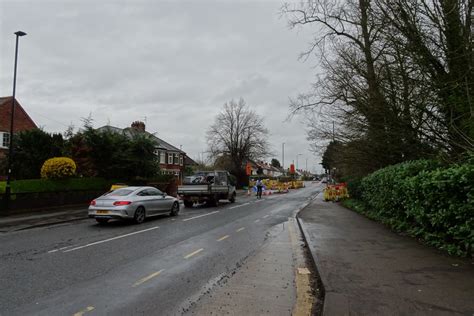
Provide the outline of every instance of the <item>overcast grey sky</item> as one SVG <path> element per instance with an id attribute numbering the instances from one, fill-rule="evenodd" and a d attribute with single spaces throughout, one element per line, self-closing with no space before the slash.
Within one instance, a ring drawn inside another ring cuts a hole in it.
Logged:
<path id="1" fill-rule="evenodd" d="M 146 129 L 178 147 L 182 145 L 190 157 L 196 158 L 206 149 L 205 132 L 226 101 L 243 97 L 254 110 L 265 118 L 275 156 L 281 161 L 281 143 L 285 142 L 285 165 L 296 159 L 299 152 L 299 168 L 304 168 L 307 157 L 309 169 L 321 160 L 310 153 L 304 126 L 297 117 L 288 122 L 288 97 L 308 90 L 315 74 L 312 63 L 298 61 L 298 56 L 311 39 L 311 30 L 288 30 L 286 19 L 278 13 L 283 1 L 91 1 L 87 0 L 67 1 L 0 1 L 0 96 L 11 95 L 15 37 L 12 33 L 20 29 L 29 35 L 20 39 L 20 47 L 17 86 L 17 98 L 39 126 L 50 132 L 64 132 L 68 125 L 81 126 L 81 118 L 92 115 L 95 128 L 108 124 L 124 128 L 135 120 L 146 120 Z"/>

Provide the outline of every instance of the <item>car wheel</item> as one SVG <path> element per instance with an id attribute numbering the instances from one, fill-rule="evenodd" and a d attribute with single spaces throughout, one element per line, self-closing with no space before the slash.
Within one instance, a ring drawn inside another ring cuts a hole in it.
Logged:
<path id="1" fill-rule="evenodd" d="M 96 218 L 96 221 L 100 224 L 105 224 L 110 220 L 107 218 Z"/>
<path id="2" fill-rule="evenodd" d="M 236 193 L 234 192 L 229 200 L 231 203 L 235 203 L 236 199 Z"/>
<path id="3" fill-rule="evenodd" d="M 194 207 L 193 206 L 193 202 L 188 200 L 184 200 L 184 206 L 188 208 Z"/>
<path id="4" fill-rule="evenodd" d="M 146 213 L 144 208 L 140 206 L 140 207 L 137 208 L 134 215 L 134 222 L 138 224 L 143 223 L 146 217 Z"/>
<path id="5" fill-rule="evenodd" d="M 178 202 L 174 202 L 172 207 L 171 209 L 170 216 L 177 216 L 179 212 L 179 204 Z"/>
<path id="6" fill-rule="evenodd" d="M 209 205 L 212 206 L 218 206 L 219 204 L 219 197 L 216 195 L 212 197 L 209 201 Z"/>

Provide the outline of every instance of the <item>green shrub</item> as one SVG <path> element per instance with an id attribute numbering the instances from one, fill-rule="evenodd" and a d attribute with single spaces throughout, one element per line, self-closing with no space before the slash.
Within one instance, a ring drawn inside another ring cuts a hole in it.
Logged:
<path id="1" fill-rule="evenodd" d="M 363 179 L 360 187 L 361 191 L 362 200 L 368 204 L 369 208 L 377 212 L 377 215 L 383 218 L 398 219 L 404 222 L 406 215 L 405 208 L 406 200 L 406 179 L 414 176 L 423 171 L 427 171 L 435 169 L 441 166 L 438 162 L 427 160 L 419 160 L 417 161 L 411 161 L 387 167 L 379 170 L 369 175 Z"/>
<path id="2" fill-rule="evenodd" d="M 353 178 L 355 179 L 351 179 L 347 180 L 347 187 L 349 194 L 350 197 L 356 199 L 361 199 L 362 197 L 362 179 L 358 178 Z"/>
<path id="3" fill-rule="evenodd" d="M 61 179 L 71 177 L 75 175 L 76 171 L 76 166 L 75 162 L 71 159 L 67 157 L 54 157 L 56 158 L 51 158 L 45 161 L 41 169 L 41 178 L 50 179 Z"/>
<path id="4" fill-rule="evenodd" d="M 421 238 L 429 244 L 457 255 L 463 255 L 473 253 L 474 241 L 474 164 L 464 164 L 427 172 L 422 172 L 407 181 L 407 188 L 406 209 L 407 217 L 410 221 L 409 230 L 411 234 Z"/>
<path id="5" fill-rule="evenodd" d="M 44 192 L 61 191 L 92 190 L 102 190 L 107 191 L 113 183 L 120 182 L 115 180 L 108 180 L 101 178 L 70 178 L 66 179 L 39 179 L 21 180 L 11 181 L 12 193 Z M 5 193 L 5 182 L 0 182 L 0 193 Z"/>
<path id="6" fill-rule="evenodd" d="M 407 232 L 411 235 L 423 240 L 428 244 L 446 251 L 451 254 L 465 256 L 473 253 L 474 241 L 474 165 L 473 161 L 468 161 L 463 164 L 444 167 L 439 163 L 434 161 L 420 160 L 400 164 L 381 169 L 371 174 L 363 179 L 360 187 L 362 192 L 361 197 L 362 204 L 357 204 L 357 211 L 364 213 L 369 217 L 380 221 L 399 231 Z"/>

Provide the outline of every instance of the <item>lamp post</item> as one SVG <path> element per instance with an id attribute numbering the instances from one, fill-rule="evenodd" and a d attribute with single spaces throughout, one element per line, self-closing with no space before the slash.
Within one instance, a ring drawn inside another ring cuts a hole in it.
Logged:
<path id="1" fill-rule="evenodd" d="M 283 141 L 282 146 L 282 167 L 283 171 L 285 171 L 284 164 L 284 147 L 285 143 Z"/>
<path id="2" fill-rule="evenodd" d="M 298 157 L 302 155 L 304 155 L 300 153 L 296 155 L 296 170 L 298 170 Z"/>
<path id="3" fill-rule="evenodd" d="M 26 35 L 26 32 L 18 31 L 14 33 L 16 36 L 15 57 L 14 64 L 14 69 L 13 88 L 11 108 L 10 128 L 9 139 L 9 150 L 8 155 L 7 174 L 7 178 L 5 192 L 5 204 L 7 209 L 9 208 L 9 204 L 11 191 L 10 181 L 11 183 L 11 166 L 13 159 L 13 144 L 14 122 L 15 104 L 16 86 L 17 66 L 19 37 Z"/>

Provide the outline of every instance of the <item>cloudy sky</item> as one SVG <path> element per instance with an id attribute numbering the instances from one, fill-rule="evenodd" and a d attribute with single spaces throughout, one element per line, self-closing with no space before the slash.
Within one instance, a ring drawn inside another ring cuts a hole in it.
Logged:
<path id="1" fill-rule="evenodd" d="M 20 29 L 29 34 L 20 40 L 17 92 L 17 98 L 38 125 L 50 132 L 62 132 L 70 125 L 81 127 L 81 118 L 92 116 L 96 128 L 107 124 L 124 128 L 135 120 L 146 120 L 146 128 L 165 140 L 184 150 L 193 158 L 198 158 L 206 149 L 205 132 L 225 102 L 242 97 L 258 113 L 264 117 L 275 155 L 281 162 L 281 143 L 285 142 L 285 165 L 294 160 L 299 152 L 299 165 L 303 169 L 307 157 L 309 170 L 320 162 L 320 158 L 310 153 L 304 125 L 299 117 L 286 122 L 288 114 L 288 98 L 309 89 L 315 73 L 312 62 L 297 61 L 299 53 L 305 49 L 311 38 L 311 29 L 289 30 L 287 20 L 278 13 L 283 0 L 249 1 L 110 1 L 73 0 L 49 1 L 0 0 L 0 96 L 11 95 L 15 37 L 12 33 Z"/>

